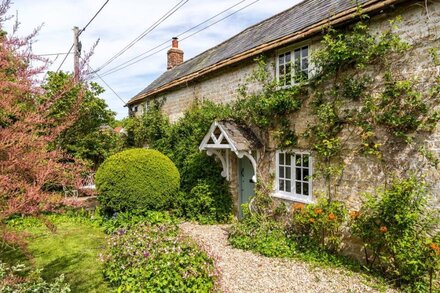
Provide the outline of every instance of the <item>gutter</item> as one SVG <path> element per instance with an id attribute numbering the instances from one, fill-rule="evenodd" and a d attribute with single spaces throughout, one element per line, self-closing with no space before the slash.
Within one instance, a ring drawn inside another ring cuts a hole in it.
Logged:
<path id="1" fill-rule="evenodd" d="M 304 39 L 321 31 L 324 26 L 334 26 L 345 22 L 356 17 L 358 14 L 358 7 L 353 7 L 331 17 L 330 17 L 291 35 L 286 36 L 258 46 L 212 65 L 198 71 L 182 77 L 139 96 L 128 102 L 125 106 L 137 103 L 152 95 L 157 94 L 177 86 L 191 81 L 192 80 L 227 66 L 257 55 L 269 50 L 300 40 Z M 400 2 L 401 0 L 373 0 L 360 5 L 364 13 L 370 13 Z"/>

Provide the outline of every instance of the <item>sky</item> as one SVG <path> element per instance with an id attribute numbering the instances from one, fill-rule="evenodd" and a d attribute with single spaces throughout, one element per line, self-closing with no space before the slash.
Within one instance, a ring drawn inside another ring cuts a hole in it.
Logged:
<path id="1" fill-rule="evenodd" d="M 240 2 L 238 5 L 199 27 L 181 36 L 183 38 L 219 20 L 219 22 L 179 43 L 179 47 L 184 51 L 184 59 L 187 60 L 224 41 L 250 26 L 291 7 L 302 0 L 188 0 L 185 4 L 127 51 L 97 73 L 118 94 L 116 95 L 96 75 L 94 80 L 107 90 L 101 96 L 120 119 L 127 116 L 127 109 L 123 104 L 142 90 L 166 70 L 166 51 L 171 46 L 171 42 L 143 56 L 147 56 L 163 48 L 164 50 L 119 71 L 107 74 L 113 68 L 159 45 L 230 7 Z M 82 57 L 88 52 L 99 38 L 99 42 L 89 61 L 91 68 L 97 69 L 150 27 L 181 1 L 177 0 L 110 0 L 107 4 L 81 35 Z M 67 53 L 73 42 L 73 27 L 77 26 L 82 29 L 107 0 L 14 0 L 8 14 L 16 16 L 17 12 L 20 25 L 17 35 L 26 36 L 42 24 L 41 30 L 32 43 L 32 51 L 37 54 Z M 65 55 L 47 56 L 51 62 L 47 70 L 56 71 Z M 69 55 L 60 70 L 73 72 L 73 56 Z M 221 21 L 220 19 L 248 5 L 250 6 Z M 5 27 L 12 32 L 12 19 Z"/>

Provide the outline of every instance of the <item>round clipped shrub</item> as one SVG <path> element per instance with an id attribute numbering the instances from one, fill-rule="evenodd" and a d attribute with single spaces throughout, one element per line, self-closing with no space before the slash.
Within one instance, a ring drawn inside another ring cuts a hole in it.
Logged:
<path id="1" fill-rule="evenodd" d="M 179 188 L 180 182 L 180 177 L 178 169 L 168 157 L 156 150 L 146 149 L 130 149 L 111 156 L 99 167 L 95 177 L 96 187 L 99 194 L 98 198 L 104 210 L 113 212 L 126 211 L 159 210 L 163 210 L 170 206 L 171 202 Z"/>

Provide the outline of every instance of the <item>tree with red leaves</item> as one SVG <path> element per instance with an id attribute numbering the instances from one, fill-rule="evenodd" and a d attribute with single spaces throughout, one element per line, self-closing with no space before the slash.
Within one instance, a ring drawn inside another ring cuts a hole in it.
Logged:
<path id="1" fill-rule="evenodd" d="M 51 94 L 51 99 L 43 99 L 44 91 L 38 81 L 38 76 L 44 71 L 47 61 L 31 54 L 27 48 L 29 41 L 36 33 L 24 38 L 6 34 L 3 30 L 3 26 L 10 1 L 3 1 L 0 5 L 0 171 L 0 224 L 11 215 L 17 214 L 36 215 L 43 211 L 53 211 L 61 206 L 63 197 L 58 193 L 52 192 L 63 185 L 77 185 L 82 171 L 82 165 L 68 156 L 61 150 L 55 147 L 53 143 L 62 132 L 76 121 L 83 93 L 79 91 L 69 114 L 55 120 L 50 114 L 51 107 L 61 99 L 64 93 L 76 86 L 72 77 L 57 94 Z M 42 66 L 35 68 L 29 65 L 31 60 L 37 62 L 43 62 Z"/>

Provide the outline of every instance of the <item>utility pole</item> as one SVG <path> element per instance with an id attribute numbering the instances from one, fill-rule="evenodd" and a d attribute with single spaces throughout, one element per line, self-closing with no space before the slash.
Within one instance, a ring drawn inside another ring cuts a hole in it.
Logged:
<path id="1" fill-rule="evenodd" d="M 79 77 L 80 71 L 79 66 L 80 68 L 80 62 L 79 62 L 81 51 L 81 44 L 79 41 L 79 28 L 75 26 L 73 29 L 74 35 L 74 43 L 73 41 L 74 46 L 73 50 L 75 51 L 73 53 L 74 57 L 74 81 L 77 82 L 79 81 Z"/>

